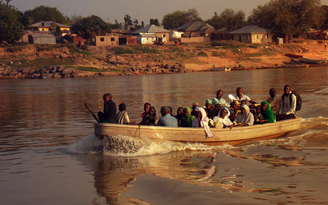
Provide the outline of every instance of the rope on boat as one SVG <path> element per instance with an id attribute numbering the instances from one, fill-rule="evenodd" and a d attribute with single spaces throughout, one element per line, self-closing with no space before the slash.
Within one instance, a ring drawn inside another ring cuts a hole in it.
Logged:
<path id="1" fill-rule="evenodd" d="M 135 133 L 134 136 L 135 138 L 136 136 L 136 134 L 139 129 L 139 138 L 140 136 L 140 125 L 139 123 L 138 128 Z"/>

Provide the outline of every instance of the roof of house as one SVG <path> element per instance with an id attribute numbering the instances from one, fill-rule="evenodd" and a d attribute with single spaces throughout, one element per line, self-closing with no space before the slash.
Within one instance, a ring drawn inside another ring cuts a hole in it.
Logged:
<path id="1" fill-rule="evenodd" d="M 31 25 L 28 27 L 32 27 L 45 28 L 49 28 L 53 26 L 53 24 L 59 25 L 58 26 L 63 28 L 63 27 L 65 28 L 66 27 L 70 28 L 72 26 L 68 25 L 67 25 L 51 21 L 44 21 L 42 22 L 38 22 Z"/>
<path id="2" fill-rule="evenodd" d="M 123 33 L 123 30 L 119 29 L 111 29 L 111 33 Z"/>
<path id="3" fill-rule="evenodd" d="M 156 39 L 157 35 L 152 33 L 146 34 L 140 33 L 142 34 L 138 34 L 142 37 L 148 37 L 146 38 L 151 37 L 155 37 Z"/>
<path id="4" fill-rule="evenodd" d="M 135 33 L 133 34 L 148 33 L 169 33 L 170 31 L 154 25 L 149 25 L 145 27 L 138 30 L 132 33 Z"/>
<path id="5" fill-rule="evenodd" d="M 246 34 L 261 33 L 271 33 L 271 31 L 270 30 L 255 26 L 246 26 L 244 27 L 239 29 L 229 33 L 232 34 Z"/>
<path id="6" fill-rule="evenodd" d="M 186 31 L 193 32 L 200 31 L 209 29 L 213 29 L 215 28 L 210 25 L 206 23 L 199 21 L 195 21 L 193 22 L 189 22 L 177 28 L 176 30 L 181 31 L 188 32 Z"/>

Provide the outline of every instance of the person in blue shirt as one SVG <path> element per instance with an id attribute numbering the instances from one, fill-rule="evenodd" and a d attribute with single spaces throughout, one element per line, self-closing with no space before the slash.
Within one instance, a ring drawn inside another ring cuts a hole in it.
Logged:
<path id="1" fill-rule="evenodd" d="M 157 126 L 174 127 L 178 127 L 178 122 L 176 118 L 172 116 L 171 116 L 170 112 L 170 108 L 166 106 L 164 107 L 162 107 L 161 110 L 162 117 L 159 120 L 157 124 Z"/>

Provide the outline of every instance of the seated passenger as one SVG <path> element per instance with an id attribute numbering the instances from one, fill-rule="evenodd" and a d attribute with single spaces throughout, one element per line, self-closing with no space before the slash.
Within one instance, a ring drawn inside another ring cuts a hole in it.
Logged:
<path id="1" fill-rule="evenodd" d="M 235 118 L 240 111 L 240 107 L 238 101 L 233 101 L 230 106 L 230 113 L 231 113 L 229 118 L 232 122 L 233 120 L 234 122 Z"/>
<path id="2" fill-rule="evenodd" d="M 261 111 L 262 117 L 263 119 L 258 122 L 262 123 L 274 123 L 276 120 L 276 116 L 274 112 L 272 110 L 269 103 L 266 101 L 265 101 L 261 103 Z"/>
<path id="3" fill-rule="evenodd" d="M 216 104 L 220 104 L 221 107 L 226 106 L 226 102 L 224 98 L 223 97 L 223 92 L 222 90 L 218 90 L 216 94 L 216 96 L 217 97 L 213 98 L 212 102 L 214 107 Z"/>
<path id="4" fill-rule="evenodd" d="M 233 124 L 230 120 L 229 118 L 230 114 L 229 109 L 225 107 L 224 107 L 220 109 L 218 116 L 214 118 L 215 126 L 215 128 L 221 128 L 219 129 L 229 127 L 231 129 L 233 125 Z"/>
<path id="5" fill-rule="evenodd" d="M 170 112 L 170 108 L 166 106 L 164 107 L 162 107 L 161 110 L 162 117 L 159 120 L 157 124 L 157 126 L 176 127 L 178 127 L 178 123 L 176 118 L 172 116 L 171 116 Z"/>
<path id="6" fill-rule="evenodd" d="M 191 114 L 195 116 L 195 108 L 199 107 L 199 103 L 198 102 L 194 102 L 196 103 L 193 103 L 191 110 Z"/>
<path id="7" fill-rule="evenodd" d="M 257 106 L 255 109 L 256 113 L 255 111 L 254 120 L 255 120 L 254 124 L 262 124 L 263 117 L 261 113 L 261 106 Z"/>
<path id="8" fill-rule="evenodd" d="M 296 119 L 296 105 L 297 99 L 295 95 L 293 93 L 292 95 L 291 89 L 289 85 L 285 85 L 284 88 L 284 95 L 282 96 L 280 109 L 279 111 L 278 120 Z"/>
<path id="9" fill-rule="evenodd" d="M 276 95 L 276 90 L 273 88 L 271 88 L 269 92 L 270 94 L 270 96 L 267 101 L 268 102 L 270 103 L 270 106 L 273 112 L 277 115 L 279 114 L 280 107 L 281 103 L 281 99 Z"/>
<path id="10" fill-rule="evenodd" d="M 245 100 L 241 100 L 241 105 L 246 105 L 247 103 L 247 101 Z"/>
<path id="11" fill-rule="evenodd" d="M 208 124 L 209 123 L 209 119 L 206 115 L 206 113 L 204 109 L 200 107 L 197 107 L 196 109 L 195 107 L 196 115 L 192 122 L 192 127 L 199 128 L 199 127 L 203 127 L 205 130 L 206 136 L 209 138 L 213 137 L 212 132 L 211 134 L 210 128 Z"/>
<path id="12" fill-rule="evenodd" d="M 181 122 L 181 127 L 192 127 L 192 122 L 195 117 L 192 115 L 191 114 L 191 109 L 189 107 L 185 107 L 183 110 L 183 116 Z"/>
<path id="13" fill-rule="evenodd" d="M 212 101 L 208 99 L 206 101 L 205 107 L 205 111 L 207 115 L 207 117 L 211 118 L 210 117 L 212 111 L 212 107 L 213 105 L 212 106 Z"/>
<path id="14" fill-rule="evenodd" d="M 139 124 L 142 125 L 148 125 L 153 126 L 157 125 L 159 118 L 156 113 L 156 111 L 155 107 L 150 107 L 150 113 L 145 116 L 144 117 L 141 123 Z"/>
<path id="15" fill-rule="evenodd" d="M 117 123 L 116 118 L 116 106 L 114 102 L 112 100 L 112 95 L 109 93 L 103 95 L 104 105 L 104 112 L 98 112 L 98 117 L 100 121 L 100 122 L 111 123 Z"/>
<path id="16" fill-rule="evenodd" d="M 233 97 L 233 101 L 239 101 L 240 104 L 242 100 L 246 100 L 246 103 L 251 102 L 249 103 L 256 104 L 256 102 L 252 100 L 246 95 L 243 94 L 243 91 L 241 87 L 238 87 L 236 91 L 236 95 Z"/>
<path id="17" fill-rule="evenodd" d="M 123 103 L 122 102 L 119 106 L 119 111 L 121 112 L 118 112 L 116 116 L 117 120 L 117 123 L 120 124 L 130 124 L 130 122 L 128 114 L 126 111 L 126 105 Z"/>
<path id="18" fill-rule="evenodd" d="M 254 116 L 250 111 L 249 107 L 246 105 L 241 105 L 241 112 L 238 113 L 234 121 L 235 126 L 250 126 L 254 124 Z"/>
<path id="19" fill-rule="evenodd" d="M 179 107 L 177 110 L 177 115 L 174 117 L 176 118 L 178 122 L 178 126 L 180 127 L 181 126 L 181 122 L 183 115 L 183 107 Z"/>
<path id="20" fill-rule="evenodd" d="M 141 116 L 143 120 L 144 116 L 147 116 L 145 115 L 149 114 L 150 109 L 151 105 L 150 103 L 146 102 L 144 105 L 144 111 L 141 115 Z"/>
<path id="21" fill-rule="evenodd" d="M 220 104 L 216 104 L 213 109 L 211 115 L 211 119 L 214 119 L 217 115 L 218 117 L 219 111 L 221 109 L 221 105 Z"/>

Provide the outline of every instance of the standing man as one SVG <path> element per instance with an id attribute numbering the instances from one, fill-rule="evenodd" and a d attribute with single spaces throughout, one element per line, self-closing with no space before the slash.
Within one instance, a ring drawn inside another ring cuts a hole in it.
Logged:
<path id="1" fill-rule="evenodd" d="M 178 127 L 178 122 L 176 118 L 172 116 L 171 116 L 170 112 L 170 108 L 166 106 L 164 107 L 162 107 L 161 110 L 162 117 L 159 120 L 157 124 L 157 126 L 174 127 Z"/>
<path id="2" fill-rule="evenodd" d="M 116 106 L 114 102 L 112 100 L 112 95 L 109 93 L 107 93 L 103 95 L 104 105 L 104 112 L 98 112 L 98 116 L 101 122 L 110 123 L 117 123 L 116 114 Z"/>
<path id="3" fill-rule="evenodd" d="M 280 107 L 281 103 L 281 99 L 276 95 L 276 90 L 273 88 L 271 88 L 269 92 L 270 96 L 267 100 L 267 103 L 268 101 L 272 110 L 276 115 L 277 117 L 279 114 Z"/>
<path id="4" fill-rule="evenodd" d="M 241 101 L 244 100 L 247 102 L 245 103 L 249 102 L 253 104 L 258 104 L 255 101 L 251 100 L 248 96 L 243 94 L 243 89 L 240 87 L 239 86 L 236 90 L 236 94 L 233 99 L 233 101 L 238 101 L 241 105 Z"/>
<path id="5" fill-rule="evenodd" d="M 296 119 L 296 105 L 297 99 L 295 95 L 293 93 L 292 95 L 291 89 L 289 85 L 285 85 L 284 88 L 284 95 L 282 96 L 280 109 L 279 111 L 278 120 Z"/>

